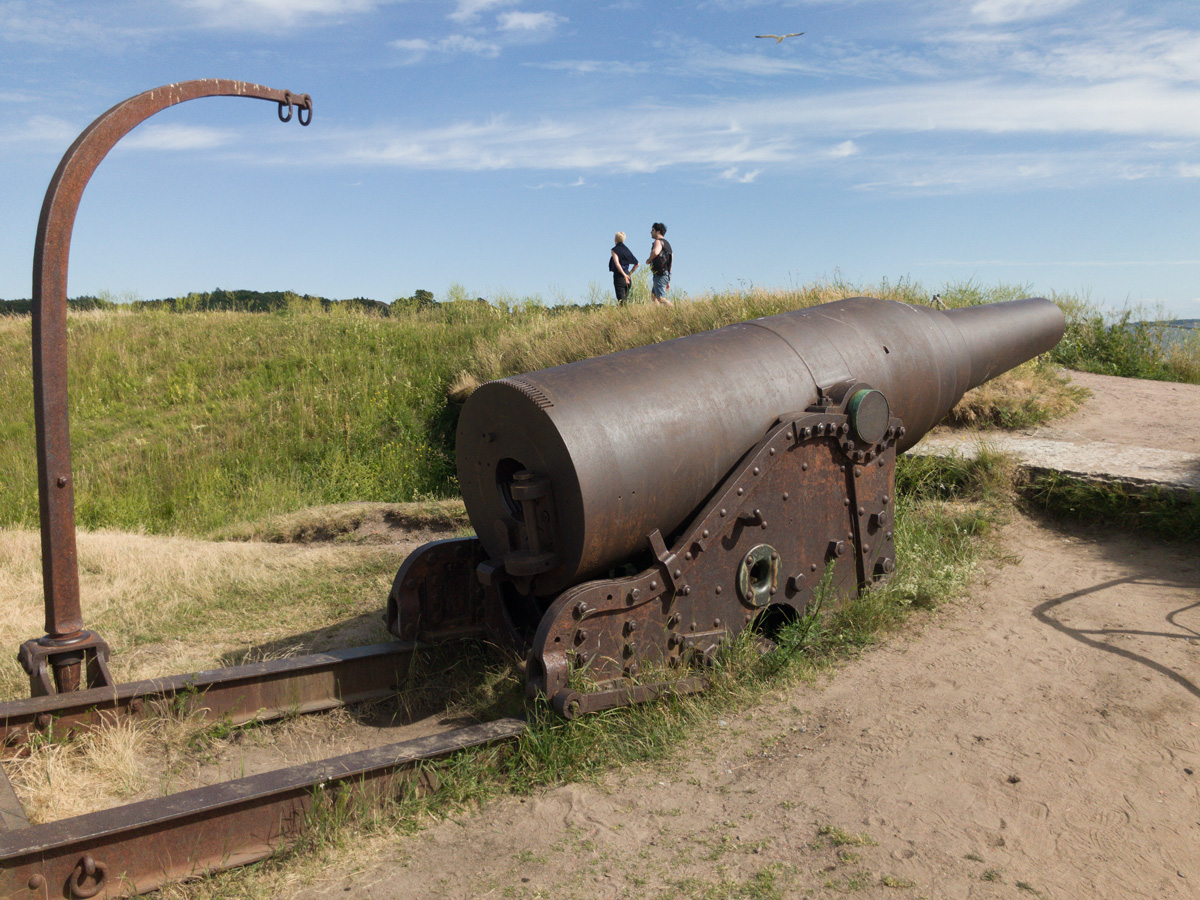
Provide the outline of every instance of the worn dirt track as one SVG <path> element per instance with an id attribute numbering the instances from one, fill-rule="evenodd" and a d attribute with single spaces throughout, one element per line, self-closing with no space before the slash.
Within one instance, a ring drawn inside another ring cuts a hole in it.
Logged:
<path id="1" fill-rule="evenodd" d="M 1200 897 L 1200 561 L 1195 547 L 1083 528 L 1063 529 L 1017 516 L 1001 531 L 1001 556 L 982 567 L 967 599 L 943 607 L 815 685 L 799 686 L 735 717 L 713 721 L 706 737 L 659 767 L 611 773 L 601 784 L 562 787 L 527 799 L 510 799 L 370 850 L 349 871 L 310 873 L 288 893 L 293 898 L 552 897 L 1175 898 Z M 1104 423 L 1109 396 L 1101 389 L 1075 421 Z"/>

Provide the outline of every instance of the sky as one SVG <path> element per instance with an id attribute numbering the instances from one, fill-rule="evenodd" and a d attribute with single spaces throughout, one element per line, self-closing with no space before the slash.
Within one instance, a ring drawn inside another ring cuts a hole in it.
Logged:
<path id="1" fill-rule="evenodd" d="M 239 98 L 205 98 L 167 109 L 133 130 L 101 163 L 84 194 L 72 239 L 68 293 L 150 299 L 218 288 L 272 290 L 389 301 L 419 289 L 495 299 L 582 302 L 610 295 L 609 250 L 619 229 L 639 260 L 649 255 L 651 223 L 664 222 L 675 253 L 673 294 L 699 296 L 710 290 L 795 287 L 836 278 L 864 288 L 908 279 L 932 293 L 960 283 L 1021 285 L 1031 294 L 1073 293 L 1114 309 L 1141 304 L 1187 318 L 1200 317 L 1200 5 L 1191 0 L 925 0 L 707 0 L 703 2 L 504 0 L 0 0 L 0 298 L 29 298 L 34 239 L 43 196 L 59 160 L 79 132 L 106 109 L 141 91 L 190 78 L 229 77 L 313 96 L 312 124 L 279 123 L 274 104 Z M 754 35 L 805 32 L 780 42 Z"/>

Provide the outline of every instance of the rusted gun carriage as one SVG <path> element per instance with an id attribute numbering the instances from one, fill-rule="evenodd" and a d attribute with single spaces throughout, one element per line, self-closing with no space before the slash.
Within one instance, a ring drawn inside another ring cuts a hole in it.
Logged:
<path id="1" fill-rule="evenodd" d="M 39 731 L 64 732 L 152 714 L 152 701 L 199 695 L 209 717 L 236 724 L 385 697 L 392 693 L 420 643 L 479 635 L 527 654 L 529 694 L 544 694 L 564 717 L 704 687 L 704 665 L 723 643 L 754 622 L 767 630 L 805 611 L 819 582 L 843 594 L 868 587 L 894 571 L 895 456 L 917 442 L 969 389 L 1055 345 L 1064 330 L 1062 314 L 1041 298 L 945 312 L 859 297 L 490 383 L 475 392 L 461 412 L 457 442 L 459 481 L 476 537 L 429 543 L 404 561 L 387 602 L 387 624 L 398 640 L 387 644 L 134 683 L 115 684 L 108 670 L 109 647 L 85 626 L 79 597 L 66 388 L 66 284 L 71 230 L 81 194 L 97 164 L 122 136 L 157 111 L 200 96 L 246 96 L 277 102 L 281 120 L 312 121 L 309 96 L 214 78 L 166 86 L 126 100 L 98 118 L 67 151 L 46 193 L 34 256 L 33 357 L 47 634 L 23 644 L 18 655 L 30 678 L 32 699 L 0 704 L 0 746 L 11 753 Z M 523 721 L 504 719 L 33 827 L 0 772 L 0 898 L 117 897 L 150 890 L 165 882 L 261 859 L 296 835 L 322 792 L 337 789 L 371 797 L 393 794 L 395 773 L 413 762 L 521 733 Z"/>
<path id="2" fill-rule="evenodd" d="M 545 694 L 565 717 L 703 685 L 690 663 L 703 660 L 753 621 L 768 627 L 803 614 L 828 568 L 827 589 L 846 594 L 887 578 L 894 569 L 895 456 L 912 446 L 972 388 L 1055 345 L 1063 333 L 1063 315 L 1053 303 L 1038 299 L 945 311 L 860 296 L 482 385 L 467 401 L 458 423 L 457 450 L 459 485 L 477 537 L 431 543 L 411 555 L 399 572 L 388 603 L 389 629 L 403 640 L 438 640 L 475 632 L 510 646 L 528 647 L 528 692 Z"/>

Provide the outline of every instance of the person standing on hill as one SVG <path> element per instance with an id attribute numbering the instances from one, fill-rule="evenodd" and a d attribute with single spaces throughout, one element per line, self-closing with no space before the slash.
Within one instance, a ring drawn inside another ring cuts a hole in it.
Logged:
<path id="1" fill-rule="evenodd" d="M 653 275 L 651 294 L 654 303 L 672 308 L 673 304 L 666 296 L 670 284 L 673 258 L 673 252 L 670 244 L 665 238 L 666 228 L 664 224 L 656 222 L 652 225 L 651 234 L 653 241 L 651 252 L 646 262 L 651 268 Z"/>
<path id="2" fill-rule="evenodd" d="M 618 231 L 615 235 L 615 244 L 611 251 L 609 265 L 609 269 L 613 274 L 615 295 L 618 305 L 624 305 L 631 283 L 632 273 L 639 267 L 639 262 L 625 244 L 626 233 Z"/>

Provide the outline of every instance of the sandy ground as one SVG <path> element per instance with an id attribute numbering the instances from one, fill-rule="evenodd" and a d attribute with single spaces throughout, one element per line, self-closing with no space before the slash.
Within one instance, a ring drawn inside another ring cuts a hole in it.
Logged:
<path id="1" fill-rule="evenodd" d="M 1200 891 L 1200 561 L 1194 547 L 1076 528 L 1064 530 L 1018 516 L 1001 533 L 1001 558 L 987 565 L 967 599 L 944 608 L 813 686 L 800 686 L 745 713 L 714 721 L 707 737 L 658 768 L 614 773 L 597 785 L 568 786 L 525 799 L 507 800 L 394 843 L 383 858 L 293 892 L 293 898 L 522 897 L 831 897 L 846 894 L 867 898 L 1195 898 Z M 1095 396 L 1079 413 L 1054 428 L 1073 439 L 1191 449 L 1200 435 L 1199 389 L 1079 375 Z"/>

